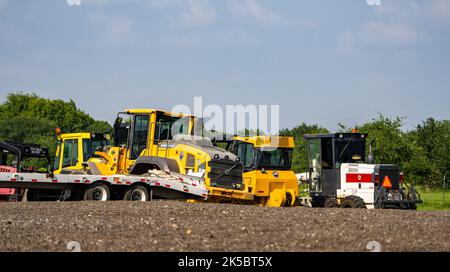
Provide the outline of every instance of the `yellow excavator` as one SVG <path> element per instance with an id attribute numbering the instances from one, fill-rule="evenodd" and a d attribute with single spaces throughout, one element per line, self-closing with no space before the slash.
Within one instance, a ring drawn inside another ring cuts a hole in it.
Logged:
<path id="1" fill-rule="evenodd" d="M 244 171 L 244 164 L 237 153 L 228 151 L 213 145 L 212 141 L 208 138 L 200 136 L 203 132 L 202 119 L 191 115 L 152 109 L 129 109 L 118 114 L 114 124 L 113 146 L 105 146 L 97 150 L 92 157 L 82 163 L 82 167 L 62 168 L 65 172 L 82 170 L 91 174 L 104 175 L 122 174 L 139 175 L 147 175 L 153 170 L 159 170 L 169 173 L 175 174 L 191 175 L 203 178 L 205 185 L 209 191 L 208 200 L 213 202 L 254 203 L 271 206 L 289 206 L 293 205 L 298 194 L 298 190 L 295 183 L 295 188 L 289 185 L 290 181 L 284 180 L 288 175 L 283 172 L 290 166 L 290 158 L 292 152 L 273 153 L 272 162 L 284 164 L 285 169 L 271 169 L 273 165 L 263 165 L 269 155 L 264 148 L 268 140 L 255 140 L 254 167 L 253 171 Z M 281 150 L 293 148 L 293 142 L 291 138 Z M 248 142 L 253 140 L 236 139 L 236 151 L 240 151 L 237 142 Z M 261 159 L 260 164 L 255 163 Z"/>

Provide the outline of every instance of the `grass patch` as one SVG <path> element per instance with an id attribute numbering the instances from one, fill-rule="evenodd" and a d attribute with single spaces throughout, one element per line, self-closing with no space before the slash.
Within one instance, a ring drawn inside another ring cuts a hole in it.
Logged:
<path id="1" fill-rule="evenodd" d="M 418 204 L 418 210 L 450 210 L 450 190 L 430 190 L 419 188 L 417 188 L 417 189 L 421 195 L 423 202 L 422 204 Z"/>

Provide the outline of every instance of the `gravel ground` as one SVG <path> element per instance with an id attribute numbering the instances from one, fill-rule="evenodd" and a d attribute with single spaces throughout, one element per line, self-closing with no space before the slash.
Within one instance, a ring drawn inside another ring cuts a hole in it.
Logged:
<path id="1" fill-rule="evenodd" d="M 298 207 L 292 208 L 273 208 L 241 205 L 188 203 L 176 201 L 130 202 L 94 202 L 50 202 L 0 203 L 0 251 L 68 251 L 67 246 L 72 241 L 79 242 L 82 251 L 367 251 L 367 244 L 372 240 L 380 243 L 382 251 L 450 251 L 450 212 L 437 211 L 433 212 L 422 211 L 335 209 L 318 209 Z"/>

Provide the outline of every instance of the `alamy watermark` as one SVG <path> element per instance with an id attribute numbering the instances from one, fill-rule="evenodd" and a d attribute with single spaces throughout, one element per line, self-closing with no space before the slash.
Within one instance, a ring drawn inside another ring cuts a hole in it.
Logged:
<path id="1" fill-rule="evenodd" d="M 381 6 L 382 4 L 381 0 L 366 0 L 367 4 L 370 6 Z"/>
<path id="2" fill-rule="evenodd" d="M 379 242 L 375 241 L 371 241 L 366 245 L 366 249 L 372 252 L 381 252 L 381 244 Z"/>
<path id="3" fill-rule="evenodd" d="M 71 241 L 67 243 L 66 248 L 68 251 L 73 252 L 81 252 L 81 246 L 79 242 L 75 241 Z"/>
<path id="4" fill-rule="evenodd" d="M 245 136 L 275 136 L 279 134 L 280 126 L 280 105 L 257 105 L 253 104 L 247 105 L 226 105 L 222 107 L 216 104 L 205 105 L 202 97 L 194 97 L 193 109 L 187 105 L 177 105 L 170 110 L 175 113 L 181 113 L 194 115 L 202 120 L 201 125 L 201 131 L 217 132 L 214 138 L 224 140 L 230 140 L 234 135 Z M 172 131 L 172 135 L 176 135 L 178 126 L 173 126 Z M 180 123 L 184 121 L 179 120 Z"/>

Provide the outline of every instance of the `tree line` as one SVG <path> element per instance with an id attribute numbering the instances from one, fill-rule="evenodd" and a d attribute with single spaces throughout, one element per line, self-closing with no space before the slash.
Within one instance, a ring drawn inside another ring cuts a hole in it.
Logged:
<path id="1" fill-rule="evenodd" d="M 14 141 L 26 143 L 35 143 L 49 148 L 51 154 L 55 154 L 56 142 L 55 128 L 60 127 L 63 133 L 91 131 L 94 132 L 112 132 L 112 127 L 107 122 L 95 120 L 88 114 L 77 108 L 75 103 L 71 98 L 68 102 L 58 99 L 48 99 L 40 97 L 35 94 L 26 94 L 19 92 L 8 94 L 4 102 L 0 104 L 0 141 Z"/>
<path id="2" fill-rule="evenodd" d="M 357 127 L 360 131 L 369 134 L 368 143 L 373 142 L 373 150 L 376 163 L 398 164 L 403 171 L 407 180 L 416 184 L 432 188 L 441 186 L 445 176 L 450 175 L 450 120 L 443 120 L 427 119 L 416 125 L 413 130 L 407 131 L 402 129 L 405 119 L 400 117 L 390 118 L 380 115 L 372 120 Z M 112 132 L 112 126 L 104 121 L 96 120 L 78 108 L 73 100 L 65 101 L 58 99 L 48 99 L 40 97 L 35 94 L 28 94 L 18 92 L 8 94 L 4 102 L 0 104 L 0 141 L 10 140 L 28 143 L 36 143 L 49 148 L 52 155 L 56 146 L 55 128 L 59 126 L 64 133 L 87 131 L 94 132 Z M 296 145 L 293 155 L 292 169 L 297 172 L 305 172 L 307 168 L 306 148 L 303 138 L 303 134 L 329 133 L 329 130 L 317 124 L 309 124 L 303 123 L 291 129 L 282 129 L 279 134 L 294 137 Z M 340 124 L 339 132 L 348 132 L 352 129 Z"/>

